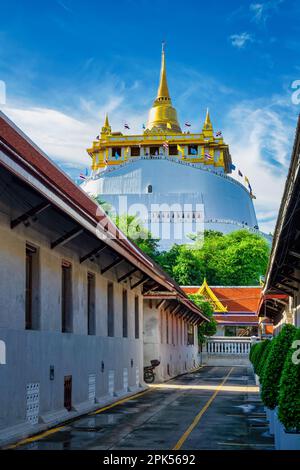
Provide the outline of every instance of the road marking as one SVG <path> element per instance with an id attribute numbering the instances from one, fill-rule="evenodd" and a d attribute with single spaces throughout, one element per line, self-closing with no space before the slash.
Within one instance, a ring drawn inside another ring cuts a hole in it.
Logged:
<path id="1" fill-rule="evenodd" d="M 41 439 L 57 432 L 65 428 L 65 426 L 61 426 L 59 427 L 53 428 L 43 432 L 39 434 L 32 437 L 26 438 L 20 441 L 15 444 L 7 446 L 6 449 L 12 449 L 25 444 Z"/>
<path id="2" fill-rule="evenodd" d="M 89 415 L 95 415 L 101 413 L 118 405 L 129 401 L 135 398 L 137 398 L 144 395 L 154 390 L 152 389 L 147 389 L 147 390 L 123 399 L 113 403 L 112 404 L 105 407 L 99 409 L 93 412 L 89 413 Z"/>
<path id="3" fill-rule="evenodd" d="M 177 450 L 181 449 L 182 446 L 191 433 L 197 425 L 201 419 L 203 415 L 209 407 L 217 395 L 221 390 L 223 386 L 229 377 L 234 368 L 232 367 L 226 376 L 217 388 L 213 394 L 200 411 L 196 416 L 194 420 L 181 437 L 173 448 L 172 450 Z"/>
<path id="4" fill-rule="evenodd" d="M 28 443 L 34 442 L 41 439 L 46 437 L 59 431 L 66 428 L 68 424 L 66 424 L 66 425 L 58 427 L 53 428 L 31 437 L 23 439 L 15 444 L 10 445 L 5 448 L 7 449 L 12 449 Z M 112 404 L 95 411 L 95 412 L 88 413 L 88 415 L 94 415 L 102 412 L 108 409 L 110 409 L 118 405 L 139 397 L 151 391 L 152 391 L 152 389 L 148 389 L 144 391 L 118 401 L 113 403 Z M 84 416 L 80 416 L 74 419 L 80 418 L 79 419 L 83 417 Z"/>
<path id="5" fill-rule="evenodd" d="M 41 439 L 46 437 L 59 431 L 66 428 L 67 424 L 59 427 L 52 428 L 48 430 L 36 435 L 22 440 L 14 444 L 7 446 L 6 449 L 12 449 L 28 443 L 34 442 Z M 98 414 L 103 412 L 114 407 L 144 395 L 154 390 L 153 388 L 149 388 L 144 391 L 125 398 L 97 410 L 93 412 L 88 413 L 89 416 Z M 203 368 L 203 366 L 199 366 L 201 367 L 197 368 L 190 372 L 185 373 L 184 375 L 194 372 Z M 84 416 L 80 416 L 74 419 L 80 418 Z"/>

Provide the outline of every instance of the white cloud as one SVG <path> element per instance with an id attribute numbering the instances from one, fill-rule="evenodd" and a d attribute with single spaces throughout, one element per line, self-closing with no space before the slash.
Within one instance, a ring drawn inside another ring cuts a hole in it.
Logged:
<path id="1" fill-rule="evenodd" d="M 267 232 L 273 231 L 280 203 L 290 159 L 290 150 L 293 139 L 294 126 L 286 121 L 284 111 L 275 108 L 279 101 L 274 98 L 274 102 L 264 106 L 259 103 L 241 103 L 233 107 L 229 113 L 226 120 L 230 124 L 224 131 L 225 140 L 229 144 L 233 161 L 241 172 L 249 178 L 253 191 L 256 196 L 255 205 L 260 228 Z M 241 181 L 236 172 L 233 176 Z"/>
<path id="2" fill-rule="evenodd" d="M 267 20 L 271 15 L 272 13 L 276 12 L 279 6 L 284 0 L 271 0 L 260 3 L 251 3 L 249 7 L 250 11 L 252 14 L 252 21 L 254 21 L 257 23 L 263 23 L 265 24 Z"/>
<path id="3" fill-rule="evenodd" d="M 245 47 L 247 43 L 255 42 L 254 41 L 253 36 L 250 34 L 246 32 L 245 32 L 238 34 L 234 34 L 230 36 L 230 40 L 232 45 L 237 48 L 240 49 Z"/>

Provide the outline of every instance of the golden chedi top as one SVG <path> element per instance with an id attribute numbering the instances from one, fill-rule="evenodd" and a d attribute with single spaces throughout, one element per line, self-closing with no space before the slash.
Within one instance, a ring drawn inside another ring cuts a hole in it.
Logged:
<path id="1" fill-rule="evenodd" d="M 162 49 L 161 69 L 160 76 L 160 80 L 158 89 L 157 96 L 149 113 L 148 121 L 147 125 L 147 129 L 154 131 L 156 130 L 160 130 L 177 133 L 182 133 L 177 117 L 177 111 L 172 106 L 172 104 L 168 88 L 166 73 L 165 56 L 164 44 L 163 42 Z"/>

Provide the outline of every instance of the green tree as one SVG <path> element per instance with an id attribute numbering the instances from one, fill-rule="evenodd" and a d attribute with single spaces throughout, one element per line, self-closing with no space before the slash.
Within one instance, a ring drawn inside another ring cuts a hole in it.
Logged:
<path id="1" fill-rule="evenodd" d="M 112 210 L 112 206 L 104 201 L 99 197 L 95 197 L 94 199 L 103 209 L 109 217 L 126 236 L 133 242 L 143 251 L 149 256 L 155 260 L 159 254 L 158 247 L 159 240 L 153 238 L 151 233 L 144 227 L 142 223 L 137 216 L 133 215 L 123 215 L 119 216 Z"/>
<path id="2" fill-rule="evenodd" d="M 169 251 L 161 253 L 157 259 L 159 263 L 178 283 L 188 285 L 199 284 L 205 276 L 208 283 L 212 285 L 259 285 L 259 276 L 265 273 L 267 266 L 269 254 L 269 246 L 265 239 L 258 235 L 253 234 L 246 230 L 241 230 L 225 235 L 215 231 L 205 231 L 204 236 L 204 241 L 199 237 L 195 237 L 193 246 L 187 245 L 174 245 Z"/>
<path id="3" fill-rule="evenodd" d="M 198 328 L 198 340 L 200 345 L 204 344 L 207 337 L 215 335 L 217 330 L 217 323 L 213 315 L 214 313 L 213 308 L 209 302 L 202 296 L 198 294 L 190 294 L 189 297 L 201 310 L 203 314 L 211 321 L 202 323 Z"/>

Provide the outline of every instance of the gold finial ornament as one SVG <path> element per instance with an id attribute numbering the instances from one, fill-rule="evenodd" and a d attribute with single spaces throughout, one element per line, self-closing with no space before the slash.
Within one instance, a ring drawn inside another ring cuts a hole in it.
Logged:
<path id="1" fill-rule="evenodd" d="M 205 129 L 207 130 L 212 129 L 212 125 L 209 112 L 209 109 L 207 108 L 205 121 L 204 126 Z"/>
<path id="2" fill-rule="evenodd" d="M 108 115 L 106 112 L 104 126 L 102 127 L 101 134 L 104 135 L 110 135 L 111 133 L 111 127 L 109 123 L 108 116 Z"/>
<path id="3" fill-rule="evenodd" d="M 202 131 L 204 135 L 207 139 L 207 137 L 213 138 L 214 133 L 213 130 L 213 126 L 210 118 L 209 109 L 207 108 L 205 120 L 204 125 Z"/>
<path id="4" fill-rule="evenodd" d="M 153 130 L 153 132 L 156 128 L 159 130 L 167 130 L 173 132 L 182 132 L 177 118 L 177 114 L 176 110 L 172 106 L 172 104 L 168 88 L 166 72 L 165 55 L 165 44 L 163 41 L 162 46 L 162 52 L 161 65 L 160 80 L 156 99 L 155 100 L 151 109 L 150 109 L 147 127 L 148 130 Z"/>

